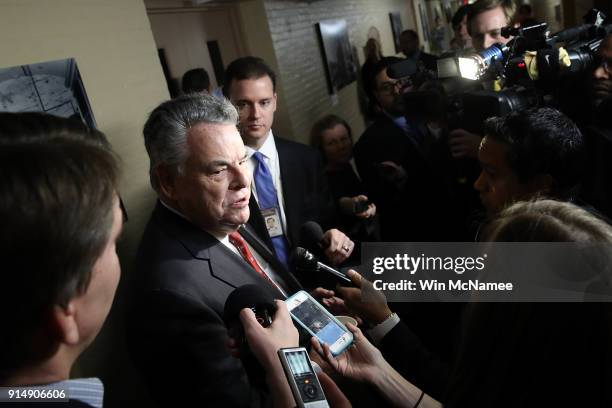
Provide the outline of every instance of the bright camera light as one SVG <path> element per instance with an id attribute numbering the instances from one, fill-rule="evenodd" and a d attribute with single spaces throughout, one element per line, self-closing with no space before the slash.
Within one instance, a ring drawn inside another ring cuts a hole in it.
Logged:
<path id="1" fill-rule="evenodd" d="M 458 60 L 459 70 L 462 77 L 466 79 L 475 80 L 479 79 L 480 75 L 480 70 L 479 63 L 477 59 L 472 57 L 467 58 L 463 57 L 459 57 Z"/>
<path id="2" fill-rule="evenodd" d="M 507 47 L 502 44 L 495 44 L 480 52 L 458 58 L 458 63 L 460 74 L 463 78 L 474 80 L 479 80 L 496 60 L 502 61 L 504 57 L 504 52 L 507 52 Z"/>

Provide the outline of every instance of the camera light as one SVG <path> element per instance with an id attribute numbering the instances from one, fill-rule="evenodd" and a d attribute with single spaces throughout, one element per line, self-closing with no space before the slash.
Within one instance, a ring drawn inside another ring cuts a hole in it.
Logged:
<path id="1" fill-rule="evenodd" d="M 460 74 L 463 78 L 472 80 L 476 80 L 480 77 L 479 73 L 480 71 L 478 59 L 470 57 L 467 58 L 463 57 L 459 57 L 458 62 Z"/>
<path id="2" fill-rule="evenodd" d="M 494 61 L 503 59 L 504 55 L 504 50 L 508 50 L 503 44 L 495 44 L 490 47 L 478 53 L 476 53 L 463 57 L 458 57 L 458 63 L 460 74 L 463 78 L 474 80 L 480 79 L 489 68 Z"/>

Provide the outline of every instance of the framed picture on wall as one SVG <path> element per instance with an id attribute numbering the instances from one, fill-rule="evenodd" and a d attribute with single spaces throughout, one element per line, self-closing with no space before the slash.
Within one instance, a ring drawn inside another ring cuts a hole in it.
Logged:
<path id="1" fill-rule="evenodd" d="M 394 42 L 395 48 L 395 52 L 398 53 L 401 51 L 400 46 L 400 35 L 403 30 L 403 24 L 402 26 L 401 16 L 399 12 L 391 12 L 389 14 L 391 26 Z"/>
<path id="2" fill-rule="evenodd" d="M 317 23 L 317 30 L 323 57 L 329 90 L 331 95 L 356 80 L 357 76 L 357 65 L 349 38 L 346 20 L 328 20 Z"/>
<path id="3" fill-rule="evenodd" d="M 430 35 L 429 22 L 426 10 L 423 8 L 423 4 L 419 3 L 418 5 L 419 13 L 421 21 L 423 33 L 423 39 L 426 43 L 430 41 Z"/>
<path id="4" fill-rule="evenodd" d="M 52 115 L 80 121 L 92 129 L 97 128 L 94 116 L 76 60 L 72 58 L 63 59 L 4 68 L 0 68 L 0 112 L 11 112 L 15 113 L 28 112 L 42 112 Z M 129 215 L 120 196 L 120 206 L 126 221 Z M 93 132 L 91 137 L 98 137 Z"/>
<path id="5" fill-rule="evenodd" d="M 77 64 L 74 58 L 65 59 L 4 68 L 0 68 L 0 111 L 9 112 L 43 112 L 62 117 L 79 119 L 92 128 L 96 127 L 95 121 Z"/>

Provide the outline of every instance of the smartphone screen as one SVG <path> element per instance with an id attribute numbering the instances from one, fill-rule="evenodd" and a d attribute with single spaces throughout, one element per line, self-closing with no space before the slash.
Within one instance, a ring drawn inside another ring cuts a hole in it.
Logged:
<path id="1" fill-rule="evenodd" d="M 300 291 L 293 296 L 287 299 L 287 305 L 292 316 L 314 336 L 318 338 L 320 342 L 328 344 L 333 355 L 336 355 L 340 353 L 352 343 L 352 334 L 343 326 L 317 302 L 304 291 Z"/>

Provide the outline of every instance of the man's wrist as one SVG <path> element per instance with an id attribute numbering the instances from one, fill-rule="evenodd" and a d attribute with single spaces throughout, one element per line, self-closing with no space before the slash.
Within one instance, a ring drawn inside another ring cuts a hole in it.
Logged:
<path id="1" fill-rule="evenodd" d="M 378 324 L 374 326 L 367 331 L 371 339 L 374 344 L 379 345 L 383 340 L 388 333 L 398 324 L 400 320 L 396 313 L 391 313 L 385 320 Z"/>
<path id="2" fill-rule="evenodd" d="M 374 326 L 381 324 L 385 321 L 389 319 L 393 314 L 393 313 L 387 306 L 384 311 L 383 311 L 374 318 L 370 323 Z"/>

